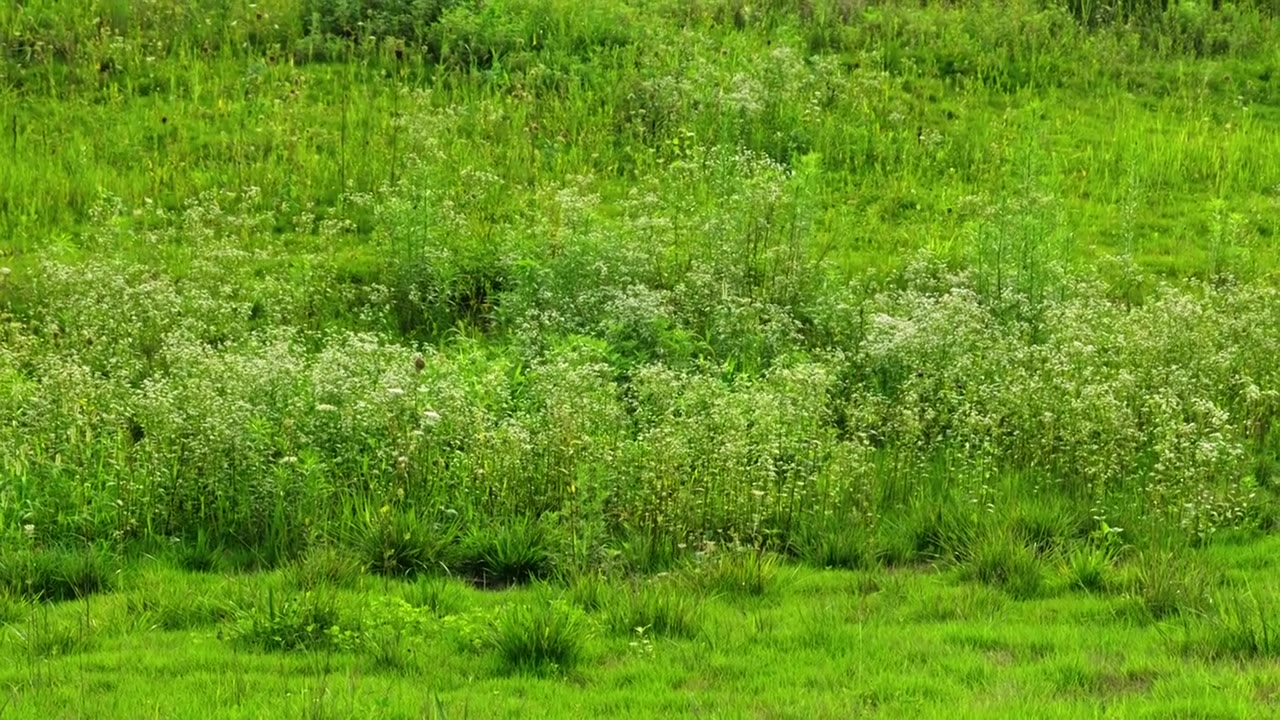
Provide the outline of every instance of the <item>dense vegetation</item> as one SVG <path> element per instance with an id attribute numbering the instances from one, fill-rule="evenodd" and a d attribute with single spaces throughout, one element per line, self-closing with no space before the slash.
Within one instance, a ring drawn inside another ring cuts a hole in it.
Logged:
<path id="1" fill-rule="evenodd" d="M 1183 622 L 1182 645 L 1210 658 L 1275 656 L 1269 583 L 1250 591 L 1230 570 L 1223 543 L 1248 547 L 1280 525 L 1280 308 L 1275 279 L 1280 212 L 1280 34 L 1272 3 L 1017 1 L 930 6 L 826 0 L 583 2 L 568 0 L 34 0 L 0 7 L 0 445 L 0 615 L 35 658 L 77 651 L 76 632 L 46 628 L 50 602 L 112 591 L 106 615 L 140 613 L 168 631 L 215 624 L 241 647 L 371 653 L 403 670 L 404 636 L 450 637 L 520 670 L 579 665 L 582 636 L 602 629 L 651 654 L 649 634 L 701 639 L 700 596 L 768 596 L 783 557 L 814 567 L 859 570 L 858 593 L 886 588 L 882 568 L 944 569 L 961 582 L 997 588 L 957 622 L 1011 611 L 1005 602 L 1093 596 L 1138 629 Z M 478 617 L 436 606 L 471 596 L 434 576 L 446 573 L 486 588 L 530 583 L 562 599 Z M 194 572 L 274 571 L 252 589 L 203 585 L 210 595 L 166 597 L 160 586 L 194 581 L 137 566 L 145 555 Z M 365 603 L 351 588 L 375 589 L 374 575 L 394 579 L 407 604 Z"/>

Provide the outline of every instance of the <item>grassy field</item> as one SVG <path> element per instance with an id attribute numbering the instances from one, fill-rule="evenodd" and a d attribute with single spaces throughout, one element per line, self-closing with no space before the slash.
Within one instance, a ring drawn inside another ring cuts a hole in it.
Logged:
<path id="1" fill-rule="evenodd" d="M 940 4 L 841 0 L 19 0 L 0 12 L 0 717 L 280 717 L 703 716 L 1280 717 L 1275 557 L 1280 506 L 1280 26 L 1275 2 L 1013 0 Z"/>

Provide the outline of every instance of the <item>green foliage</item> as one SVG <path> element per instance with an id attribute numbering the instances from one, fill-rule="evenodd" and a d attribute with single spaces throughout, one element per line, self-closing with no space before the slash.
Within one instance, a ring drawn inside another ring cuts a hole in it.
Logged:
<path id="1" fill-rule="evenodd" d="M 792 543 L 791 552 L 805 563 L 815 567 L 852 570 L 864 570 L 875 567 L 879 564 L 873 533 L 853 519 L 845 522 L 830 519 L 823 522 L 816 522 L 802 527 Z"/>
<path id="2" fill-rule="evenodd" d="M 629 636 L 691 638 L 698 634 L 702 620 L 702 608 L 696 596 L 683 588 L 669 583 L 651 583 L 616 594 L 604 603 L 605 623 L 616 634 Z"/>
<path id="3" fill-rule="evenodd" d="M 0 588 L 0 625 L 7 625 L 18 621 L 25 617 L 29 611 L 28 604 L 16 593 L 7 588 Z"/>
<path id="4" fill-rule="evenodd" d="M 41 548 L 20 547 L 7 549 L 0 553 L 0 587 L 13 594 L 35 600 L 55 602 L 79 599 L 95 594 L 109 591 L 114 587 L 118 570 L 118 561 L 112 553 L 102 547 L 71 547 Z"/>
<path id="5" fill-rule="evenodd" d="M 1280 656 L 1280 638 L 1275 625 L 1278 617 L 1276 605 L 1269 599 L 1247 592 L 1217 593 L 1210 609 L 1200 617 L 1190 619 L 1185 625 L 1184 648 L 1191 652 L 1213 658 L 1255 659 L 1270 659 Z"/>
<path id="6" fill-rule="evenodd" d="M 404 589 L 402 595 L 404 599 L 410 606 L 427 610 L 437 616 L 448 616 L 459 612 L 467 605 L 460 582 L 447 577 L 427 575 L 422 575 Z"/>
<path id="7" fill-rule="evenodd" d="M 515 605 L 498 616 L 491 629 L 488 642 L 507 672 L 550 674 L 572 672 L 582 660 L 589 631 L 587 621 L 578 610 L 564 603 L 544 603 Z"/>
<path id="8" fill-rule="evenodd" d="M 1066 556 L 1066 570 L 1068 583 L 1072 588 L 1094 593 L 1106 592 L 1114 586 L 1113 553 L 1103 549 L 1081 545 L 1070 550 Z"/>
<path id="9" fill-rule="evenodd" d="M 696 586 L 712 593 L 733 596 L 764 596 L 775 588 L 781 566 L 777 555 L 763 550 L 739 546 L 720 550 L 704 558 L 701 563 L 690 571 L 690 580 Z"/>
<path id="10" fill-rule="evenodd" d="M 462 551 L 464 555 L 462 565 L 474 574 L 476 582 L 481 585 L 502 587 L 548 576 L 554 568 L 555 556 L 553 540 L 542 521 L 518 516 L 502 524 L 492 527 L 475 529 L 464 539 Z"/>
<path id="11" fill-rule="evenodd" d="M 232 640 L 255 649 L 267 651 L 312 651 L 353 649 L 359 642 L 358 628 L 344 621 L 335 596 L 327 593 L 306 592 L 278 598 L 273 590 L 269 590 L 264 602 L 258 602 L 236 609 L 236 622 L 229 628 L 229 635 Z"/>
<path id="12" fill-rule="evenodd" d="M 54 618 L 45 609 L 28 613 L 25 619 L 5 627 L 10 639 L 26 656 L 34 660 L 54 658 L 92 650 L 99 639 L 97 623 L 86 615 L 67 618 Z"/>
<path id="13" fill-rule="evenodd" d="M 365 568 L 375 574 L 392 577 L 411 577 L 420 573 L 440 569 L 455 535 L 452 529 L 430 521 L 411 510 L 394 509 L 388 505 L 379 509 L 365 508 L 345 530 L 348 542 Z"/>
<path id="14" fill-rule="evenodd" d="M 353 586 L 361 576 L 362 566 L 360 559 L 345 547 L 330 545 L 318 545 L 310 548 L 289 566 L 288 572 L 294 585 L 304 591 L 328 587 L 339 588 Z"/>
<path id="15" fill-rule="evenodd" d="M 1216 583 L 1212 573 L 1202 564 L 1168 550 L 1148 549 L 1138 553 L 1128 567 L 1128 594 L 1139 602 L 1142 610 L 1149 619 L 1159 620 L 1181 615 L 1196 615 L 1205 612 L 1212 604 L 1212 592 Z"/>
<path id="16" fill-rule="evenodd" d="M 1043 566 L 1033 547 L 1028 546 L 1016 532 L 1008 530 L 996 530 L 983 533 L 969 550 L 965 570 L 975 579 L 985 584 L 1000 588 L 1016 599 L 1028 599 L 1038 597 L 1043 591 L 1044 583 Z"/>

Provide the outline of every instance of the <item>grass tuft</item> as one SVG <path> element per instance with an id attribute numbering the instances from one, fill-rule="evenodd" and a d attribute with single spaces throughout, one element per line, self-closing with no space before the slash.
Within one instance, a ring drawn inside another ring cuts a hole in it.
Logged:
<path id="1" fill-rule="evenodd" d="M 1016 599 L 1031 599 L 1039 596 L 1043 592 L 1044 584 L 1042 563 L 1034 550 L 1023 543 L 1021 537 L 1010 531 L 996 531 L 985 533 L 972 547 L 965 566 L 969 575 L 980 582 L 1003 590 Z"/>
<path id="2" fill-rule="evenodd" d="M 615 633 L 627 636 L 636 634 L 680 638 L 691 638 L 697 634 L 701 626 L 702 608 L 695 596 L 667 583 L 645 584 L 639 588 L 619 593 L 605 607 L 606 624 Z"/>
<path id="3" fill-rule="evenodd" d="M 0 587 L 26 598 L 47 602 L 55 602 L 79 599 L 90 595 L 110 591 L 115 585 L 119 568 L 117 557 L 100 547 L 87 548 L 19 549 L 0 554 Z"/>
<path id="4" fill-rule="evenodd" d="M 345 623 L 336 600 L 332 595 L 310 592 L 279 597 L 270 589 L 264 602 L 237 609 L 235 622 L 230 631 L 231 638 L 240 644 L 255 649 L 267 651 L 309 651 L 335 649 L 350 649 L 356 645 L 358 637 L 354 628 Z"/>
<path id="5" fill-rule="evenodd" d="M 489 643 L 505 671 L 510 673 L 557 674 L 573 671 L 583 659 L 589 632 L 587 620 L 581 612 L 566 603 L 545 602 L 530 605 L 522 604 L 510 608 L 496 618 L 489 634 Z"/>
<path id="6" fill-rule="evenodd" d="M 449 577 L 422 575 L 402 590 L 402 597 L 410 606 L 429 610 L 435 616 L 442 617 L 458 613 L 466 607 L 466 599 L 463 585 Z"/>
<path id="7" fill-rule="evenodd" d="M 288 567 L 288 575 L 293 585 L 302 590 L 311 590 L 323 587 L 346 588 L 356 584 L 362 573 L 362 564 L 359 557 L 345 547 L 322 545 L 309 548 Z"/>
<path id="8" fill-rule="evenodd" d="M 520 517 L 494 527 L 474 530 L 463 542 L 463 567 L 472 573 L 477 586 L 499 588 L 547 577 L 553 570 L 555 558 L 550 537 L 542 523 Z"/>
<path id="9" fill-rule="evenodd" d="M 432 523 L 411 510 L 400 510 L 385 506 L 378 510 L 365 509 L 347 527 L 345 534 L 358 559 L 370 573 L 390 577 L 410 577 L 432 569 L 442 567 L 454 535 L 452 530 Z"/>
<path id="10" fill-rule="evenodd" d="M 710 555 L 690 576 L 694 584 L 702 589 L 713 593 L 734 596 L 764 596 L 774 589 L 780 569 L 780 560 L 776 555 L 763 550 L 743 547 L 736 547 Z"/>

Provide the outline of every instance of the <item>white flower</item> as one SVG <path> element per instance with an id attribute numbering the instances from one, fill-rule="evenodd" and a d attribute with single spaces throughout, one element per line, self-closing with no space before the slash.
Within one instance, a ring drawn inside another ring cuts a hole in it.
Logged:
<path id="1" fill-rule="evenodd" d="M 30 539 L 34 539 L 35 535 L 36 529 L 34 524 L 24 524 L 23 527 L 23 533 L 26 538 Z"/>
<path id="2" fill-rule="evenodd" d="M 428 409 L 423 412 L 423 419 L 426 424 L 431 425 L 435 425 L 440 421 L 441 417 L 439 413 L 433 410 Z"/>
<path id="3" fill-rule="evenodd" d="M 325 413 L 335 412 L 338 409 L 334 406 L 329 404 L 318 404 L 315 411 Z"/>
<path id="4" fill-rule="evenodd" d="M 401 388 L 395 387 L 391 387 L 387 389 L 388 394 L 394 397 L 404 396 L 404 390 Z"/>
<path id="5" fill-rule="evenodd" d="M 10 275 L 12 271 L 9 267 L 0 267 L 0 276 L 6 276 Z"/>

